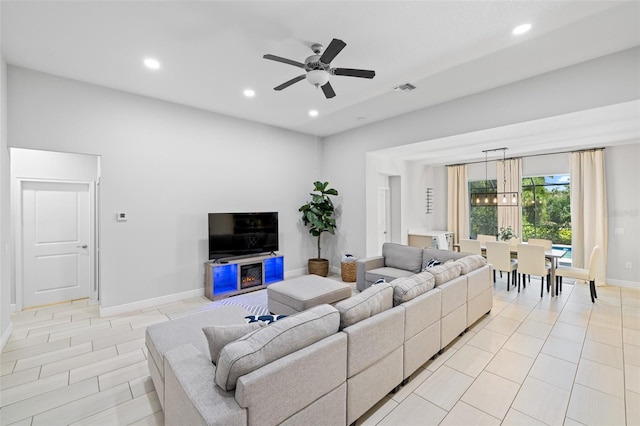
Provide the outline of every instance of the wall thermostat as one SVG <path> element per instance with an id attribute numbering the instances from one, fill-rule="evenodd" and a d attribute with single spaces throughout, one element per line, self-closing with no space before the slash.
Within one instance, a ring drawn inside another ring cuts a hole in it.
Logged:
<path id="1" fill-rule="evenodd" d="M 117 221 L 127 221 L 128 217 L 127 213 L 123 212 L 119 212 L 118 214 L 117 212 Z"/>

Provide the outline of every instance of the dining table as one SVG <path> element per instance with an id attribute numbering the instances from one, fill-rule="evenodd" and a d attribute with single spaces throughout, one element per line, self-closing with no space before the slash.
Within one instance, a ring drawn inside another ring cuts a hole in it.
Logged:
<path id="1" fill-rule="evenodd" d="M 549 259 L 551 264 L 550 271 L 550 281 L 549 279 L 551 297 L 556 297 L 558 289 L 555 283 L 555 272 L 558 265 L 559 259 L 563 257 L 569 250 L 555 249 L 545 249 L 545 258 Z M 510 245 L 510 251 L 512 254 L 517 256 L 517 245 Z M 481 248 L 483 255 L 486 253 L 486 245 L 481 243 Z M 454 247 L 457 247 L 459 251 L 459 245 L 455 244 Z M 526 242 L 522 244 L 527 244 Z"/>

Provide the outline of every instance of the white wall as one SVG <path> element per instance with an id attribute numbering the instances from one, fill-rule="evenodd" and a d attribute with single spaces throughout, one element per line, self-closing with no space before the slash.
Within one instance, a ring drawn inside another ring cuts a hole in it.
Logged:
<path id="1" fill-rule="evenodd" d="M 640 140 L 633 144 L 605 148 L 605 163 L 608 212 L 608 241 L 607 282 L 616 285 L 631 285 L 640 286 L 640 144 Z M 626 262 L 631 262 L 632 266 L 629 270 L 625 267 Z"/>
<path id="2" fill-rule="evenodd" d="M 367 200 L 371 195 L 367 183 L 378 171 L 369 169 L 361 159 L 373 154 L 368 154 L 382 149 L 528 121 L 640 99 L 640 83 L 637 76 L 640 72 L 640 48 L 634 48 L 477 94 L 396 117 L 325 138 L 324 151 L 324 172 L 328 178 L 340 186 L 345 202 L 342 218 L 342 229 L 348 233 L 348 240 L 352 250 L 361 256 L 375 253 L 377 249 L 373 242 L 375 220 L 361 218 L 373 207 Z M 446 178 L 438 180 L 442 186 L 436 191 L 446 195 Z M 470 145 L 469 149 L 481 149 Z"/>
<path id="3" fill-rule="evenodd" d="M 7 70 L 6 63 L 0 53 L 0 350 L 3 348 L 11 333 L 10 306 L 11 302 L 10 287 L 10 244 L 11 240 L 10 235 L 10 207 L 9 198 L 10 196 L 9 161 L 7 142 L 7 86 L 6 82 Z M 0 20 L 2 7 L 0 3 Z"/>
<path id="4" fill-rule="evenodd" d="M 203 264 L 207 259 L 207 213 L 231 211 L 278 211 L 280 222 L 280 253 L 285 255 L 285 268 L 288 272 L 306 268 L 306 259 L 314 255 L 314 242 L 300 222 L 297 209 L 306 201 L 314 180 L 319 179 L 320 150 L 312 137 L 255 123 L 57 77 L 21 68 L 10 66 L 8 70 L 8 145 L 14 147 L 100 155 L 102 180 L 101 261 L 101 307 L 108 308 L 156 297 L 203 290 Z M 116 222 L 116 212 L 128 212 L 128 222 Z"/>

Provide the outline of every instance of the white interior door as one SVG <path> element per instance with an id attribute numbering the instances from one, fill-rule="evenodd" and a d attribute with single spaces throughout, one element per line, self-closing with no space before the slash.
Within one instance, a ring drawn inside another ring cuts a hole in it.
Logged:
<path id="1" fill-rule="evenodd" d="M 390 220 L 390 211 L 389 188 L 380 187 L 378 190 L 378 227 L 378 247 L 380 251 L 383 243 L 391 241 L 389 233 L 390 228 L 389 224 Z"/>
<path id="2" fill-rule="evenodd" d="M 93 278 L 93 183 L 46 182 L 42 181 L 24 182 L 22 186 L 21 194 L 22 228 L 22 243 L 23 293 L 24 307 L 53 303 L 74 299 L 89 297 Z"/>

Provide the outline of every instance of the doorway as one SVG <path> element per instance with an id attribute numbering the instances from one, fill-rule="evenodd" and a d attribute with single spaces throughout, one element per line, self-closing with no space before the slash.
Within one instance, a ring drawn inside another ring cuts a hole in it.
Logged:
<path id="1" fill-rule="evenodd" d="M 15 241 L 15 287 L 12 292 L 12 300 L 18 311 L 25 308 L 85 298 L 98 302 L 98 224 L 99 174 L 100 158 L 92 155 L 62 153 L 11 148 L 10 153 L 11 159 L 13 222 Z"/>
<path id="2" fill-rule="evenodd" d="M 94 233 L 93 207 L 94 191 L 93 184 L 89 182 L 23 181 L 21 193 L 22 230 L 23 296 L 24 306 L 29 307 L 89 297 L 93 282 L 91 249 L 94 245 L 93 237 Z"/>

